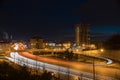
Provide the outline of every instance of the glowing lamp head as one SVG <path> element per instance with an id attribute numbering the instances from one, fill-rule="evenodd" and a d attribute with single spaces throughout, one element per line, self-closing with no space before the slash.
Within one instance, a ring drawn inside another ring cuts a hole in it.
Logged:
<path id="1" fill-rule="evenodd" d="M 100 49 L 101 52 L 105 51 L 103 50 L 105 49 Z"/>

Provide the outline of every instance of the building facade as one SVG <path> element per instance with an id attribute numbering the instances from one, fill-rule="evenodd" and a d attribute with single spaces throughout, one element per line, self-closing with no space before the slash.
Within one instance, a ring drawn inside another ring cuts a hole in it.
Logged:
<path id="1" fill-rule="evenodd" d="M 77 46 L 82 46 L 91 44 L 90 43 L 90 26 L 89 25 L 80 23 L 81 24 L 77 24 L 75 25 L 75 29 L 76 35 L 75 33 L 76 38 L 75 36 L 76 40 L 75 41 Z"/>

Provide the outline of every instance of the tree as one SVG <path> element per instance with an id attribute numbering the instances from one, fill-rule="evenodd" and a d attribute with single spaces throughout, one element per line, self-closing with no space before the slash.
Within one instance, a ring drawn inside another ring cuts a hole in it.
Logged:
<path id="1" fill-rule="evenodd" d="M 52 75 L 51 72 L 48 72 L 45 70 L 41 77 L 41 80 L 51 80 L 52 79 Z"/>
<path id="2" fill-rule="evenodd" d="M 65 58 L 69 60 L 72 60 L 73 58 L 74 53 L 72 51 L 66 50 L 64 53 Z"/>

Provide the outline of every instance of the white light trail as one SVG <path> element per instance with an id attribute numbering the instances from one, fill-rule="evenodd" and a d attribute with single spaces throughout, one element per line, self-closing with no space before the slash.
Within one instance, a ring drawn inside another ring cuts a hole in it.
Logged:
<path id="1" fill-rule="evenodd" d="M 94 80 L 92 79 L 93 77 L 93 73 L 86 72 L 72 69 L 69 68 L 56 65 L 46 63 L 42 62 L 27 58 L 18 54 L 18 52 L 11 52 L 10 55 L 11 58 L 7 57 L 7 59 L 11 61 L 16 63 L 17 64 L 21 65 L 22 66 L 26 65 L 26 66 L 35 68 L 45 70 L 51 71 L 57 73 L 59 72 L 61 74 L 68 75 L 68 69 L 69 71 L 69 76 L 75 76 L 73 77 L 78 76 L 80 77 L 80 74 L 83 74 L 83 77 L 81 77 L 85 80 Z M 111 77 L 109 77 L 98 75 L 95 76 L 101 80 L 113 80 L 113 78 Z M 116 80 L 115 78 L 114 80 Z"/>

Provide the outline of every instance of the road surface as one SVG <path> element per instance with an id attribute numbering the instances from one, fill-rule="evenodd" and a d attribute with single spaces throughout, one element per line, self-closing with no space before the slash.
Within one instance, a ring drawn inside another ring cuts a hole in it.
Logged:
<path id="1" fill-rule="evenodd" d="M 51 71 L 58 72 L 58 71 L 64 74 L 66 73 L 67 75 L 69 71 L 69 74 L 73 76 L 73 75 L 76 76 L 80 76 L 80 74 L 84 74 L 82 75 L 85 76 L 84 78 L 89 80 L 92 79 L 92 74 L 93 76 L 92 72 L 93 66 L 91 65 L 86 64 L 82 63 L 73 62 L 58 60 L 46 58 L 40 57 L 30 54 L 27 52 L 20 52 L 20 56 L 18 53 L 11 53 L 11 57 L 14 62 L 17 61 L 18 64 L 18 61 L 20 65 L 20 63 L 28 65 L 29 63 L 29 66 L 34 67 L 35 67 L 36 63 L 36 60 L 34 59 L 37 59 L 37 67 L 42 69 L 43 68 L 47 69 Z M 107 68 L 102 66 L 97 66 L 95 67 L 96 73 L 96 78 L 98 78 L 100 80 L 116 80 L 112 78 L 115 74 L 116 73 L 120 74 L 120 70 L 116 69 Z M 113 76 L 111 77 L 106 77 L 108 76 Z M 66 66 L 64 67 L 60 67 L 62 66 Z M 47 64 L 50 63 L 52 64 Z M 57 65 L 52 65 L 55 64 Z M 59 64 L 60 66 L 58 66 Z"/>

